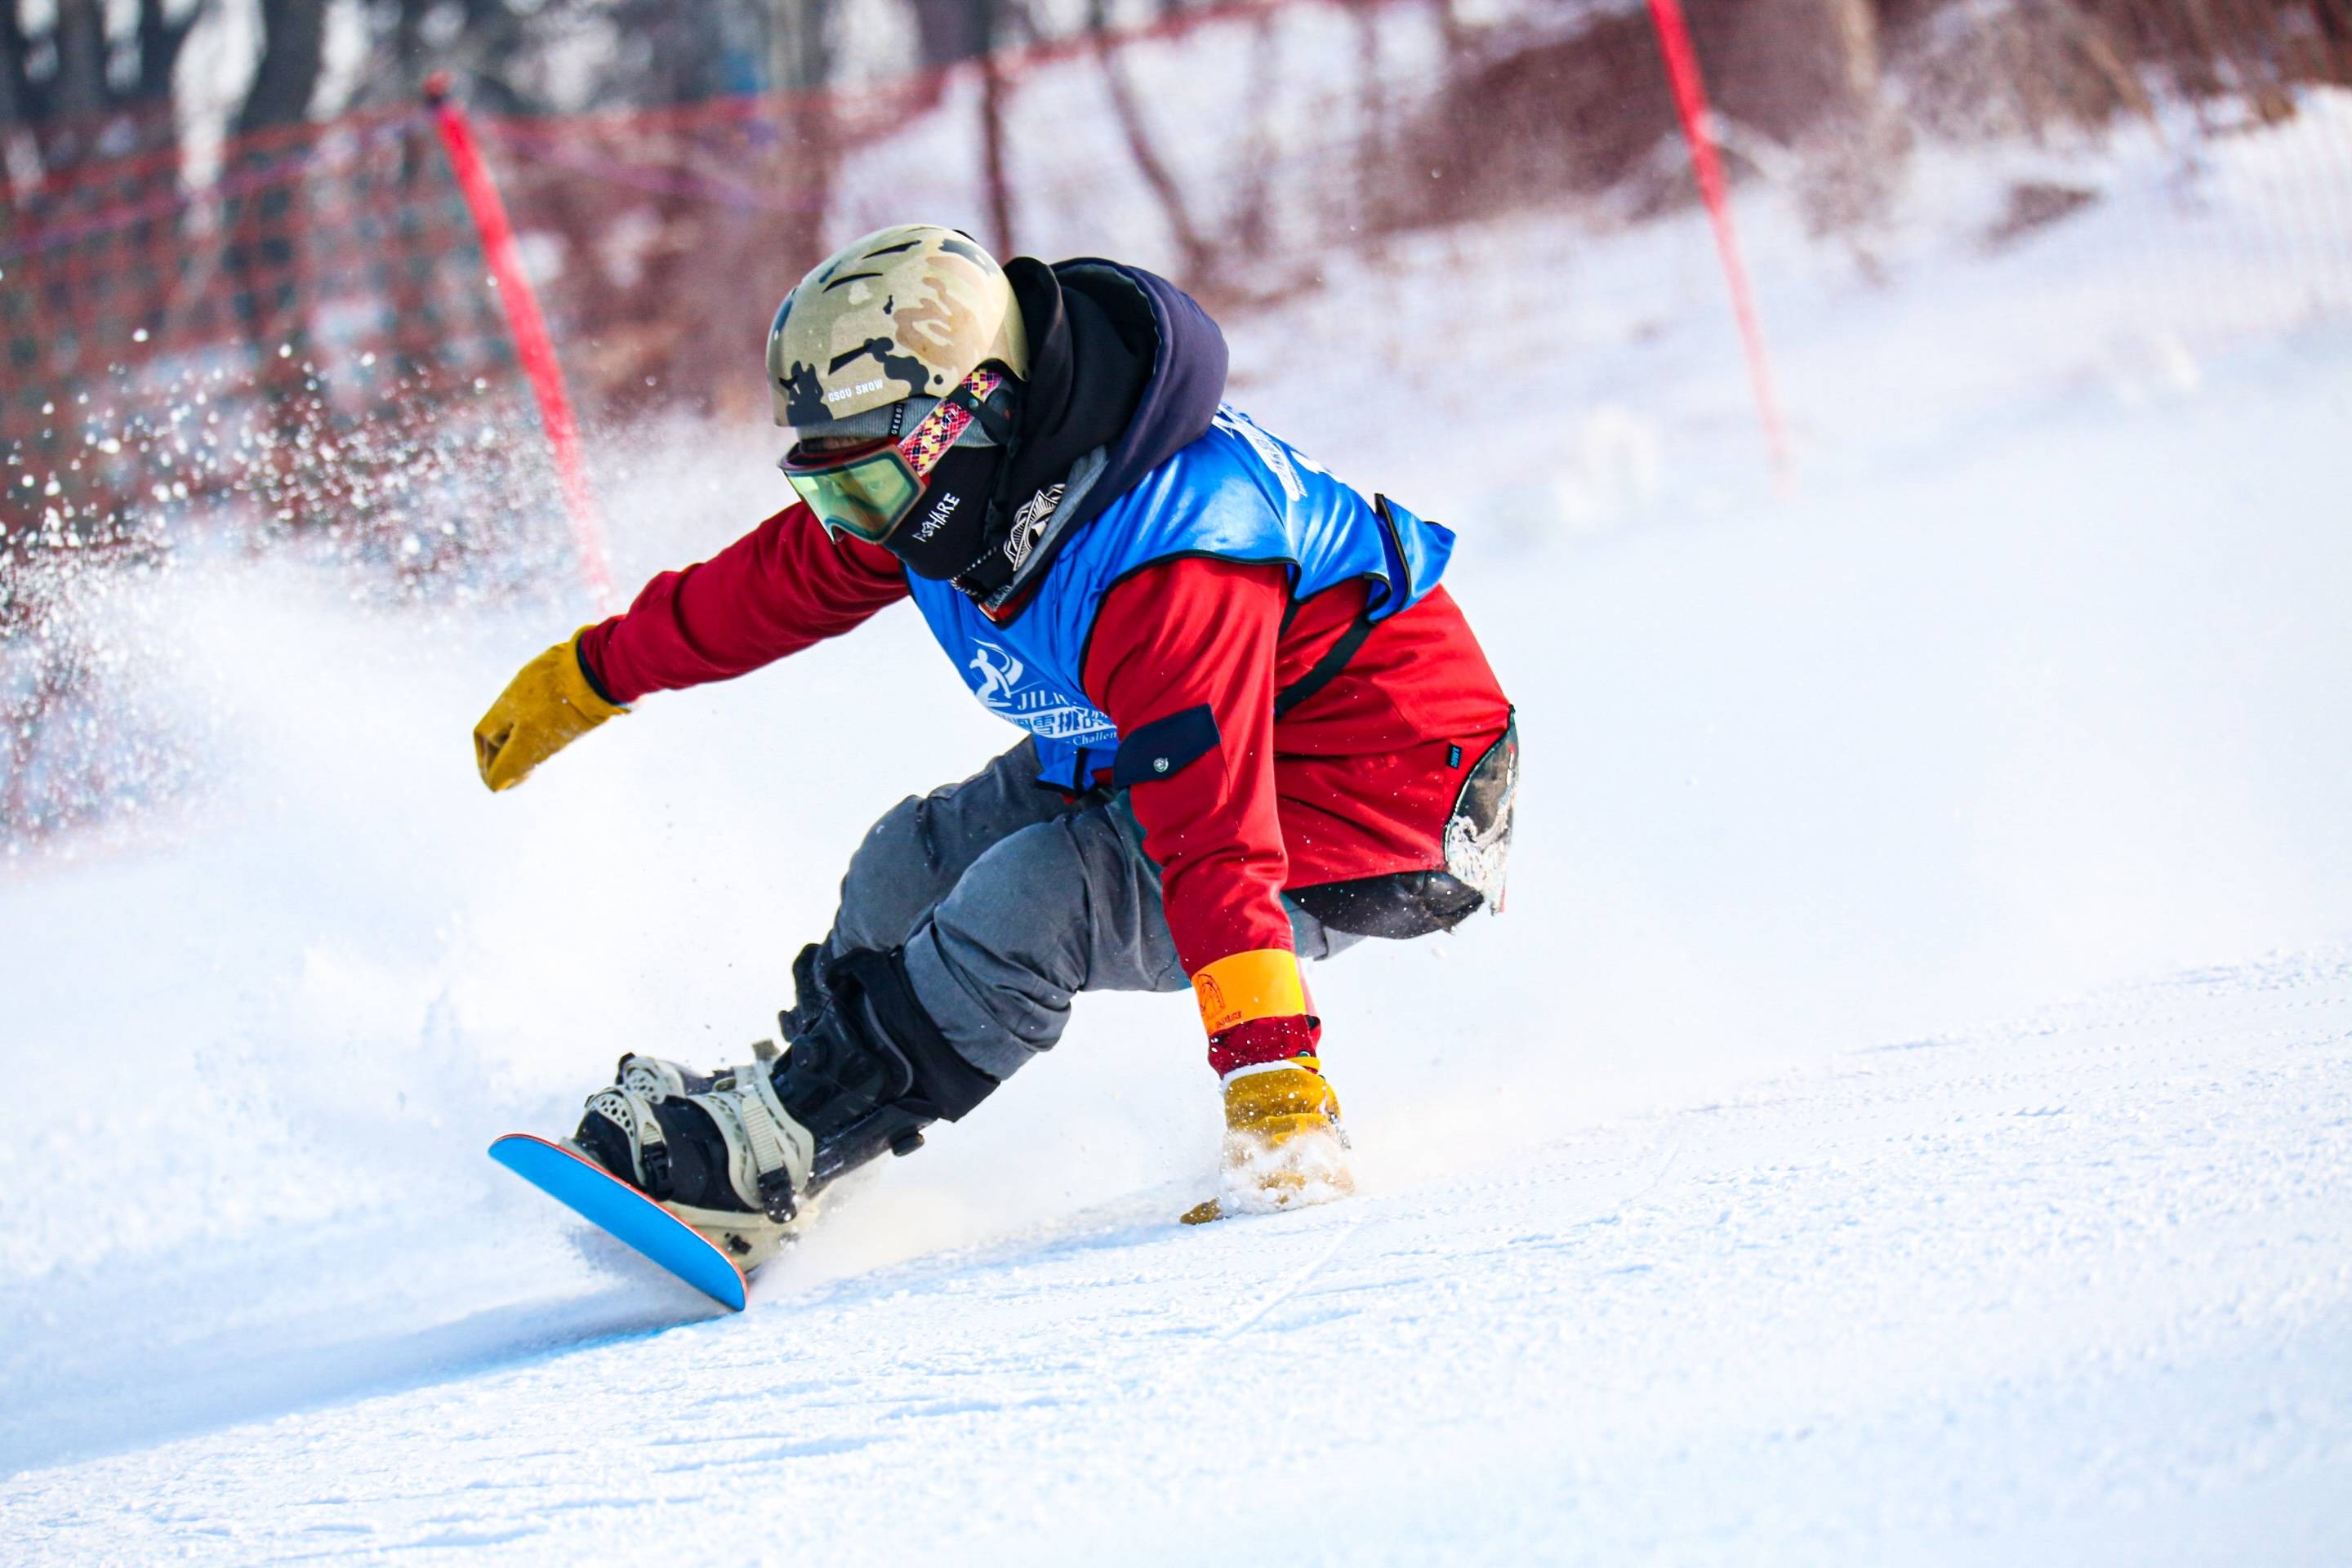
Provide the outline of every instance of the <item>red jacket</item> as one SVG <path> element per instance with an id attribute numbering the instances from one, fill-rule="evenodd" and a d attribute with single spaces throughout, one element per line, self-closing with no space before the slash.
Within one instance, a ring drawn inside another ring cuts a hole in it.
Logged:
<path id="1" fill-rule="evenodd" d="M 1442 834 L 1466 770 L 1505 729 L 1509 707 L 1465 618 L 1442 585 L 1408 610 L 1381 622 L 1335 679 L 1276 721 L 1274 692 L 1302 676 L 1355 620 L 1367 589 L 1349 583 L 1300 605 L 1286 627 L 1286 569 L 1186 557 L 1152 565 L 1116 585 L 1098 614 L 1082 676 L 1087 694 L 1122 732 L 1206 702 L 1217 718 L 1219 749 L 1166 778 L 1132 786 L 1130 800 L 1161 877 L 1169 922 L 1188 974 L 1238 953 L 1294 946 L 1281 889 L 1443 866 Z M 740 675 L 850 629 L 909 593 L 898 559 L 855 538 L 831 536 L 798 504 L 771 518 L 708 562 L 656 576 L 626 612 L 590 630 L 582 653 L 614 702 Z"/>

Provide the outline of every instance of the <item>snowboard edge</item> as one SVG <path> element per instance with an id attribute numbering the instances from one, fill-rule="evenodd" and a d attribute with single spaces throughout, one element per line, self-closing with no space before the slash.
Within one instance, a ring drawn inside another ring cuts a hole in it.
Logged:
<path id="1" fill-rule="evenodd" d="M 596 1226 L 730 1310 L 740 1312 L 747 1307 L 747 1285 L 743 1273 L 725 1253 L 638 1190 L 619 1180 L 575 1151 L 539 1135 L 517 1132 L 495 1138 L 487 1151 L 489 1157 Z"/>

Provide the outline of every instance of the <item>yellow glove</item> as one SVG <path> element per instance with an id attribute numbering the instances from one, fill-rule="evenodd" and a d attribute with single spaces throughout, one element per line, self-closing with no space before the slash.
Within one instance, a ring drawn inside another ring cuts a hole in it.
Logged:
<path id="1" fill-rule="evenodd" d="M 1223 1148 L 1221 1194 L 1194 1206 L 1180 1217 L 1188 1226 L 1207 1223 L 1235 1214 L 1267 1212 L 1336 1200 L 1354 1191 L 1348 1158 L 1349 1140 L 1341 1123 L 1339 1100 L 1320 1073 L 1317 1057 L 1304 1054 L 1286 1061 L 1237 1068 L 1223 1079 L 1225 1131 Z"/>
<path id="2" fill-rule="evenodd" d="M 583 733 L 628 709 L 607 702 L 590 685 L 581 665 L 576 645 L 585 626 L 571 639 L 550 648 L 523 666 L 473 731 L 478 773 L 489 789 L 500 792 L 522 782 L 541 763 Z"/>

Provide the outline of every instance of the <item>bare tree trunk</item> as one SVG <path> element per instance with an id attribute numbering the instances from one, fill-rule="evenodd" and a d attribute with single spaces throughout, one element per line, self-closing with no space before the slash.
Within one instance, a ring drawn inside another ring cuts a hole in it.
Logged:
<path id="1" fill-rule="evenodd" d="M 822 88 L 830 79 L 832 62 L 830 30 L 831 0 L 772 0 L 775 14 L 772 37 L 773 79 L 780 88 L 797 92 Z"/>
<path id="2" fill-rule="evenodd" d="M 210 0 L 194 0 L 177 18 L 166 15 L 163 0 L 140 0 L 136 36 L 138 49 L 137 73 L 125 96 L 126 106 L 137 116 L 137 136 L 144 151 L 168 155 L 153 180 L 176 188 L 181 175 L 181 139 L 173 96 L 174 68 L 189 36 L 210 5 Z M 163 268 L 146 272 L 135 286 L 140 289 L 139 313 L 151 331 L 160 332 L 182 281 L 178 268 Z M 184 207 L 159 222 L 177 244 L 184 235 L 187 215 Z M 152 233 L 142 225 L 139 234 Z"/>
<path id="3" fill-rule="evenodd" d="M 1088 24 L 1090 41 L 1124 139 L 1141 176 L 1158 200 L 1182 259 L 1185 283 L 1198 288 L 1214 277 L 1215 251 L 1192 219 L 1182 190 L 1151 142 L 1138 99 L 1118 56 L 1118 45 L 1108 30 L 1105 0 L 1090 0 Z"/>
<path id="4" fill-rule="evenodd" d="M 51 39 L 55 53 L 55 73 L 47 86 L 42 117 L 37 130 L 45 171 L 53 173 L 78 165 L 93 155 L 101 118 L 108 105 L 103 10 L 101 0 L 58 0 Z"/>
<path id="5" fill-rule="evenodd" d="M 2264 123 L 2276 123 L 2294 117 L 2295 110 L 2290 85 L 2291 63 L 2283 48 L 2274 5 L 2269 0 L 2221 0 L 2221 16 L 2217 29 L 2225 89 L 2234 89 Z M 2209 27 L 2215 26 L 2210 13 L 2205 19 Z"/>
<path id="6" fill-rule="evenodd" d="M 835 63 L 832 36 L 833 0 L 775 0 L 778 10 L 776 80 L 792 95 L 791 118 L 800 210 L 805 215 L 799 233 L 790 239 L 793 279 L 828 253 L 824 238 L 839 153 L 830 87 Z"/>
<path id="7" fill-rule="evenodd" d="M 1434 0 L 1437 22 L 1444 57 L 1451 68 L 1465 62 L 1467 53 L 1468 33 L 1458 14 L 1457 0 Z"/>
<path id="8" fill-rule="evenodd" d="M 270 426 L 278 437 L 263 483 L 269 489 L 284 481 L 301 419 L 296 405 L 302 386 L 307 332 L 300 238 L 303 179 L 299 171 L 278 168 L 260 189 L 228 202 L 225 237 L 242 331 L 261 358 L 261 383 Z M 266 38 L 262 57 L 234 126 L 240 140 L 304 121 L 323 64 L 324 7 L 309 0 L 260 0 Z M 233 149 L 226 163 L 257 169 L 307 153 L 308 142 L 299 142 Z"/>
<path id="9" fill-rule="evenodd" d="M 169 114 L 173 70 L 185 38 L 212 0 L 194 0 L 177 18 L 166 15 L 164 0 L 137 0 L 134 71 L 121 86 L 110 76 L 105 0 L 58 0 L 46 35 L 27 36 L 17 0 L 0 0 L 0 139 L 20 126 L 32 132 L 45 171 L 61 172 L 97 155 L 110 122 L 128 110 L 141 115 L 141 143 L 145 150 L 175 145 L 177 132 Z M 47 45 L 55 62 L 47 82 L 32 79 L 31 62 L 39 45 Z M 0 196 L 8 191 L 9 174 L 0 166 Z"/>
<path id="10" fill-rule="evenodd" d="M 1005 163 L 1004 107 L 1009 87 L 997 52 L 1002 0 L 971 0 L 974 10 L 982 14 L 983 48 L 981 56 L 982 159 L 992 244 L 999 258 L 1016 254 L 1011 196 Z"/>
<path id="11" fill-rule="evenodd" d="M 1228 225 L 1236 251 L 1251 258 L 1262 258 L 1272 248 L 1275 239 L 1272 210 L 1274 142 L 1271 127 L 1271 108 L 1278 89 L 1278 46 L 1272 12 L 1261 11 L 1255 19 L 1251 72 L 1250 122 L 1237 196 L 1231 208 Z"/>
<path id="12" fill-rule="evenodd" d="M 2063 37 L 2096 79 L 2105 86 L 2119 105 L 2147 121 L 2152 129 L 2159 129 L 2153 101 L 2107 26 L 2068 0 L 2048 0 Z"/>
<path id="13" fill-rule="evenodd" d="M 1868 0 L 1738 0 L 1734 5 L 1717 4 L 1709 14 L 1722 55 L 1720 103 L 1727 118 L 1783 142 L 1796 156 L 1799 200 L 1815 234 L 1842 234 L 1856 239 L 1886 213 L 1907 147 L 1904 127 L 1889 103 L 1883 79 L 1876 13 Z"/>
<path id="14" fill-rule="evenodd" d="M 975 0 L 910 0 L 917 25 L 917 41 L 919 58 L 927 69 L 938 69 L 971 59 L 987 52 L 991 18 Z M 984 9 L 993 11 L 992 4 Z"/>
<path id="15" fill-rule="evenodd" d="M 305 120 L 323 64 L 326 6 L 314 0 L 260 0 L 266 41 L 263 55 L 235 125 L 236 134 L 242 135 Z"/>
<path id="16" fill-rule="evenodd" d="M 1380 40 L 1378 18 L 1371 5 L 1359 0 L 1352 7 L 1357 37 L 1359 79 L 1359 127 L 1356 178 L 1359 214 L 1370 215 L 1376 197 L 1379 174 L 1386 161 L 1385 100 L 1380 78 Z"/>
<path id="17" fill-rule="evenodd" d="M 187 26 L 202 10 L 202 5 L 191 7 L 184 21 L 176 24 L 166 16 L 162 0 L 140 0 L 137 26 L 138 73 L 132 93 L 143 104 L 161 104 L 170 101 L 173 71 L 181 45 L 186 36 Z"/>
<path id="18" fill-rule="evenodd" d="M 2352 80 L 2352 5 L 2346 0 L 2309 0 L 2309 10 L 2327 52 L 2327 80 L 2339 85 Z"/>
<path id="19" fill-rule="evenodd" d="M 1834 50 L 1837 66 L 1837 106 L 1823 126 L 1814 163 L 1819 172 L 1813 181 L 1815 218 L 1824 229 L 1849 232 L 1875 223 L 1890 210 L 1901 166 L 1908 149 L 1907 134 L 1890 102 L 1885 82 L 1878 20 L 1868 0 L 1827 0 L 1826 40 Z"/>
<path id="20" fill-rule="evenodd" d="M 0 125 L 22 122 L 31 119 L 37 109 L 35 90 L 26 74 L 28 42 L 19 20 L 14 0 L 0 0 Z"/>
<path id="21" fill-rule="evenodd" d="M 28 126 L 37 116 L 35 91 L 26 73 L 27 42 L 19 23 L 13 0 L 0 0 L 0 218 L 13 213 L 15 202 L 9 145 L 19 126 Z"/>
<path id="22" fill-rule="evenodd" d="M 58 0 L 54 34 L 57 60 L 49 107 L 52 118 L 63 121 L 87 121 L 100 115 L 108 105 L 104 9 L 100 0 Z"/>

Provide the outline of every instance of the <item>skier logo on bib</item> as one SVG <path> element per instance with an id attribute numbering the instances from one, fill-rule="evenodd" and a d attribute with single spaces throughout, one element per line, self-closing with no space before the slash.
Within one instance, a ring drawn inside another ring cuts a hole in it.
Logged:
<path id="1" fill-rule="evenodd" d="M 1013 706 L 1013 700 L 1025 667 L 995 645 L 982 641 L 975 641 L 973 656 L 968 666 L 980 678 L 975 692 L 985 706 L 1009 716 Z"/>

